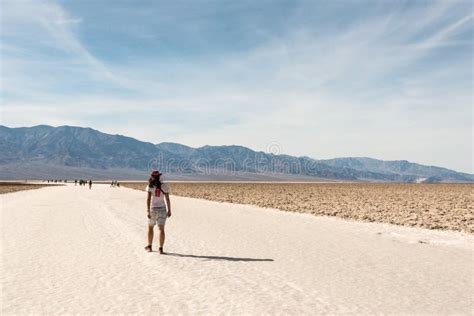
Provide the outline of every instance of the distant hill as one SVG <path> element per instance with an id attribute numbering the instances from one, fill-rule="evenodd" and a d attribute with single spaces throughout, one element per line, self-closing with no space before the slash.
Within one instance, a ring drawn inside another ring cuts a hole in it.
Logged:
<path id="1" fill-rule="evenodd" d="M 473 181 L 473 175 L 454 171 L 449 169 L 433 166 L 427 166 L 402 160 L 394 161 L 386 161 L 363 157 L 350 157 L 346 158 L 338 158 L 319 161 L 336 168 L 348 168 L 361 171 L 369 171 L 389 175 L 398 175 L 410 177 L 416 177 L 418 181 L 431 182 L 439 182 L 444 180 L 449 181 Z"/>
<path id="2" fill-rule="evenodd" d="M 179 144 L 166 142 L 155 144 L 120 135 L 109 135 L 90 128 L 66 126 L 54 127 L 43 125 L 33 127 L 15 128 L 0 126 L 0 179 L 9 179 L 81 178 L 104 179 L 145 179 L 150 169 L 161 169 L 170 179 L 193 180 L 272 180 L 306 181 L 323 180 L 348 181 L 449 182 L 474 182 L 473 175 L 438 167 L 426 166 L 405 161 L 383 161 L 370 158 L 340 158 L 325 160 L 317 160 L 307 157 L 295 157 L 287 155 L 276 155 L 252 150 L 242 146 L 207 146 L 195 148 Z"/>

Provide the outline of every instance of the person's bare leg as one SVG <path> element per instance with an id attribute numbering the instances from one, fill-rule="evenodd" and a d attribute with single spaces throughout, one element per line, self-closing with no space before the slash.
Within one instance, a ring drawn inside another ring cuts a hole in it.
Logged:
<path id="1" fill-rule="evenodd" d="M 152 245 L 154 234 L 154 226 L 148 225 L 148 245 Z"/>
<path id="2" fill-rule="evenodd" d="M 165 240 L 165 232 L 164 225 L 158 225 L 160 233 L 160 248 L 162 248 L 164 244 Z"/>

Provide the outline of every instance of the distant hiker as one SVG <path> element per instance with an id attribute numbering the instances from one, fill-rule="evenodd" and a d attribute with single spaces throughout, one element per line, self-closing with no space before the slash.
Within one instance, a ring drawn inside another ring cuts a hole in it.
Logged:
<path id="1" fill-rule="evenodd" d="M 77 179 L 75 179 L 74 183 L 75 181 L 75 185 L 77 185 Z"/>
<path id="2" fill-rule="evenodd" d="M 89 180 L 89 189 L 91 189 L 92 185 L 92 180 Z"/>
<path id="3" fill-rule="evenodd" d="M 165 240 L 165 225 L 167 217 L 171 217 L 171 206 L 169 196 L 169 191 L 168 186 L 160 181 L 160 177 L 162 174 L 158 171 L 153 171 L 149 179 L 149 183 L 146 188 L 147 194 L 147 206 L 148 228 L 148 244 L 145 248 L 148 252 L 152 252 L 152 245 L 154 233 L 154 226 L 158 225 L 160 236 L 159 240 L 160 244 L 159 250 L 160 254 L 164 254 L 163 247 Z"/>

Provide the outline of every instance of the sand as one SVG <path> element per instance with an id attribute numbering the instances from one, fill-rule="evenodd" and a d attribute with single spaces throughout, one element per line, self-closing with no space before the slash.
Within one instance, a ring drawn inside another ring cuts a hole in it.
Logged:
<path id="1" fill-rule="evenodd" d="M 301 212 L 316 215 L 334 216 L 361 221 L 387 223 L 424 228 L 461 231 L 474 233 L 474 184 L 385 184 L 363 183 L 171 183 L 171 190 L 175 195 L 219 201 L 254 205 L 262 207 L 276 208 L 284 211 Z M 142 189 L 145 184 L 128 183 L 127 186 Z"/>
<path id="2" fill-rule="evenodd" d="M 145 192 L 123 188 L 111 188 L 107 185 L 94 185 L 92 189 L 69 185 L 1 195 L 1 301 L 1 314 L 147 314 L 275 314 L 312 315 L 320 313 L 345 313 L 376 314 L 381 313 L 472 314 L 474 236 L 469 234 L 404 227 L 385 224 L 363 223 L 228 203 L 223 203 L 172 196 L 173 216 L 167 223 L 167 256 L 145 252 Z"/>

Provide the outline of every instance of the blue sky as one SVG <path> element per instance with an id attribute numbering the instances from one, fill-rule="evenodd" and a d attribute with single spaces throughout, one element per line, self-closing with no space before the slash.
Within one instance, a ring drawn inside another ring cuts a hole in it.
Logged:
<path id="1" fill-rule="evenodd" d="M 473 7 L 471 1 L 211 1 L 91 1 L 52 1 L 2 0 L 1 5 L 1 123 L 10 127 L 43 124 L 89 126 L 105 132 L 129 135 L 150 142 L 174 141 L 193 146 L 231 144 L 241 144 L 254 149 L 323 158 L 350 156 L 367 156 L 389 160 L 402 159 L 472 172 L 473 57 Z"/>

